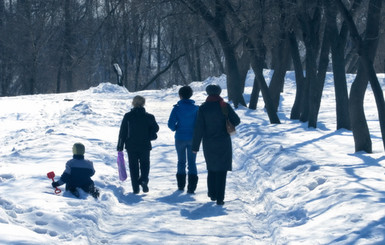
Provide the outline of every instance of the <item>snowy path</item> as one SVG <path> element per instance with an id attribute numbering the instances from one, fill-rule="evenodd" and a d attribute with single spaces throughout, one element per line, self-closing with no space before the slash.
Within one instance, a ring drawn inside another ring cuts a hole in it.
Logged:
<path id="1" fill-rule="evenodd" d="M 172 106 L 177 100 L 177 88 L 158 91 L 139 91 L 147 100 L 146 110 L 154 115 L 160 125 L 160 131 L 151 151 L 150 192 L 133 196 L 129 179 L 124 182 L 118 180 L 116 158 L 116 143 L 121 120 L 130 107 L 131 100 L 138 93 L 129 93 L 116 85 L 106 84 L 77 93 L 8 97 L 0 98 L 0 236 L 0 244 L 189 244 L 274 244 L 278 245 L 315 244 L 385 244 L 385 161 L 374 99 L 369 89 L 366 98 L 366 111 L 373 143 L 374 154 L 353 153 L 354 146 L 352 132 L 344 130 L 335 131 L 335 119 L 332 75 L 328 76 L 317 129 L 309 129 L 306 124 L 288 119 L 295 92 L 294 73 L 289 73 L 279 113 L 282 125 L 271 125 L 263 109 L 252 111 L 245 108 L 236 109 L 243 123 L 237 127 L 238 134 L 233 138 L 233 171 L 228 173 L 225 203 L 223 207 L 218 206 L 207 197 L 205 164 L 202 152 L 198 153 L 199 182 L 195 196 L 176 191 L 176 157 L 173 134 L 166 125 Z M 99 201 L 83 193 L 80 200 L 65 192 L 56 196 L 46 175 L 50 171 L 54 171 L 58 177 L 63 172 L 66 161 L 72 157 L 71 147 L 76 141 L 86 145 L 86 157 L 94 162 L 96 173 L 93 179 L 102 192 Z M 211 81 L 225 86 L 225 77 L 207 79 L 204 83 L 193 83 L 194 99 L 199 106 L 205 99 L 204 87 Z M 247 97 L 251 92 L 253 77 L 249 76 L 245 93 Z M 272 73 L 266 71 L 266 79 Z"/>
<path id="2" fill-rule="evenodd" d="M 13 152 L 9 159 L 15 160 L 8 167 L 12 168 L 14 163 L 20 165 L 20 171 L 16 176 L 1 174 L 2 182 L 7 182 L 6 186 L 2 185 L 2 191 L 13 194 L 0 199 L 1 210 L 10 210 L 6 215 L 9 223 L 23 226 L 41 235 L 35 244 L 41 243 L 41 239 L 60 243 L 95 244 L 145 244 L 165 241 L 169 244 L 210 244 L 214 243 L 253 244 L 255 240 L 254 221 L 248 217 L 247 209 L 235 191 L 239 183 L 233 180 L 238 175 L 230 173 L 225 207 L 218 206 L 207 197 L 205 165 L 201 151 L 198 157 L 199 182 L 196 194 L 192 195 L 176 191 L 176 156 L 173 135 L 166 125 L 171 107 L 170 102 L 166 99 L 162 102 L 151 105 L 151 100 L 147 100 L 147 110 L 155 115 L 161 129 L 151 154 L 150 192 L 146 194 L 133 195 L 129 179 L 124 182 L 118 181 L 116 165 L 116 141 L 121 119 L 128 108 L 133 95 L 119 94 L 107 98 L 103 93 L 100 99 L 97 92 L 91 98 L 84 91 L 77 94 L 43 96 L 46 100 L 36 97 L 36 100 L 15 100 L 19 107 L 15 111 L 15 121 L 23 123 L 21 131 L 8 131 L 7 138 L 2 154 L 9 150 Z M 96 184 L 101 190 L 101 199 L 96 201 L 85 193 L 79 201 L 66 192 L 55 197 L 45 174 L 53 169 L 58 177 L 64 169 L 65 163 L 71 156 L 71 144 L 79 140 L 86 145 L 86 157 L 93 160 L 97 172 L 94 178 Z M 175 100 L 175 95 L 173 91 L 171 100 Z M 23 200 L 20 204 L 12 200 Z M 74 101 L 64 101 L 68 97 Z M 31 187 L 25 186 L 26 181 Z M 7 166 L 2 171 L 7 172 Z"/>

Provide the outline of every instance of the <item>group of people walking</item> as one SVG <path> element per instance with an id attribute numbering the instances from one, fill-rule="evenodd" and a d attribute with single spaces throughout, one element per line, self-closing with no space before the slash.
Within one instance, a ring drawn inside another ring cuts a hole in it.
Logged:
<path id="1" fill-rule="evenodd" d="M 224 204 L 227 171 L 232 171 L 232 147 L 231 138 L 226 128 L 226 120 L 228 120 L 235 126 L 239 125 L 240 119 L 229 104 L 220 97 L 221 89 L 219 85 L 208 85 L 205 90 L 208 96 L 205 102 L 200 106 L 195 105 L 195 101 L 191 99 L 194 90 L 189 86 L 184 86 L 179 89 L 179 100 L 172 110 L 168 122 L 169 129 L 175 132 L 175 146 L 178 158 L 176 176 L 178 190 L 184 191 L 187 183 L 187 193 L 194 194 L 199 179 L 196 163 L 196 156 L 202 142 L 204 158 L 206 162 L 208 197 L 218 205 Z M 133 193 L 138 194 L 141 186 L 143 192 L 149 192 L 150 153 L 152 146 L 151 141 L 156 139 L 159 127 L 154 116 L 145 110 L 145 98 L 138 95 L 133 98 L 131 111 L 125 114 L 121 123 L 116 151 L 121 152 L 126 149 L 128 156 L 128 163 Z M 55 188 L 60 185 L 66 183 L 66 189 L 74 192 L 76 187 L 80 187 L 85 191 L 91 193 L 96 199 L 99 195 L 99 191 L 94 186 L 91 177 L 95 172 L 92 162 L 84 159 L 84 146 L 78 143 L 73 146 L 74 159 L 67 162 L 66 169 L 60 179 L 51 185 Z M 78 177 L 86 180 L 77 183 Z"/>
<path id="2" fill-rule="evenodd" d="M 187 193 L 193 194 L 196 189 L 198 181 L 198 173 L 196 163 L 196 156 L 202 142 L 204 155 L 208 172 L 207 178 L 208 196 L 219 205 L 223 205 L 224 203 L 226 180 L 227 171 L 232 171 L 232 147 L 231 138 L 226 129 L 226 118 L 236 127 L 240 122 L 240 119 L 229 104 L 220 97 L 221 89 L 219 85 L 207 85 L 206 90 L 208 96 L 205 102 L 200 106 L 195 105 L 195 101 L 191 99 L 194 90 L 189 86 L 184 86 L 180 88 L 178 92 L 180 100 L 174 106 L 168 120 L 168 128 L 175 132 L 175 146 L 178 158 L 176 176 L 178 190 L 183 191 L 187 185 Z M 149 192 L 148 186 L 150 163 L 151 140 L 156 139 L 156 134 L 159 128 L 154 116 L 146 112 L 144 108 L 145 100 L 142 96 L 135 96 L 133 100 L 131 111 L 125 114 L 121 124 L 119 135 L 117 150 L 122 152 L 125 147 L 128 154 L 129 167 L 132 187 L 134 193 L 139 193 L 139 186 L 142 187 L 143 192 Z"/>

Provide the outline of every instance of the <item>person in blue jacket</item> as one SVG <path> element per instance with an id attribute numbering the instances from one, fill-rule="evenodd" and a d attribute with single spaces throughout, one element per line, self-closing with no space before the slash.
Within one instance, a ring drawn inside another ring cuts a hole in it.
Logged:
<path id="1" fill-rule="evenodd" d="M 196 163 L 196 154 L 192 152 L 192 140 L 195 122 L 198 109 L 198 106 L 195 105 L 195 101 L 190 99 L 193 93 L 191 86 L 184 86 L 179 89 L 178 95 L 180 99 L 176 105 L 175 104 L 172 110 L 168 122 L 168 127 L 173 131 L 175 131 L 175 145 L 178 158 L 176 179 L 177 179 L 178 190 L 184 191 L 186 183 L 186 157 L 187 155 L 188 171 L 188 180 L 187 193 L 193 194 L 196 189 L 198 181 L 198 177 Z"/>
<path id="2" fill-rule="evenodd" d="M 72 148 L 73 154 L 73 159 L 67 161 L 65 170 L 58 181 L 52 182 L 52 186 L 55 188 L 65 183 L 66 185 L 66 190 L 71 192 L 75 197 L 81 197 L 77 189 L 77 188 L 81 188 L 86 192 L 90 194 L 95 198 L 99 198 L 99 190 L 95 186 L 93 181 L 91 178 L 95 173 L 93 162 L 86 159 L 84 159 L 85 147 L 82 143 L 75 143 Z"/>

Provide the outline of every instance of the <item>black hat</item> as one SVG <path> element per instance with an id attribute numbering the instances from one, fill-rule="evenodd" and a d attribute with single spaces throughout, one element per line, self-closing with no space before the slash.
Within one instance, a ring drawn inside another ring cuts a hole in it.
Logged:
<path id="1" fill-rule="evenodd" d="M 189 86 L 184 86 L 180 88 L 178 94 L 179 92 L 179 96 L 183 99 L 187 99 L 191 98 L 191 97 L 193 93 L 193 91 L 191 87 Z"/>
<path id="2" fill-rule="evenodd" d="M 212 95 L 220 95 L 221 91 L 221 87 L 220 86 L 215 84 L 210 84 L 212 85 L 208 85 L 206 88 L 206 92 L 209 96 Z"/>

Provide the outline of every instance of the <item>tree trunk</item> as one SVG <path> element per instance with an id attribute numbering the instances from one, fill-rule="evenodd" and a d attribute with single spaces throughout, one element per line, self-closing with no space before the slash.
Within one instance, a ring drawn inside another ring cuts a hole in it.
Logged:
<path id="1" fill-rule="evenodd" d="M 280 94 L 283 90 L 284 83 L 284 79 L 290 62 L 290 52 L 288 39 L 285 34 L 281 34 L 279 44 L 277 48 L 278 50 L 275 52 L 278 57 L 274 58 L 276 61 L 274 71 L 269 87 L 269 91 L 272 99 L 272 103 L 276 111 L 278 111 L 279 102 L 280 100 Z"/>
<path id="2" fill-rule="evenodd" d="M 363 104 L 364 96 L 368 80 L 370 81 L 376 101 L 380 124 L 384 148 L 385 148 L 385 104 L 383 94 L 375 72 L 374 70 L 373 63 L 378 44 L 378 39 L 380 16 L 382 4 L 382 0 L 370 0 L 368 10 L 366 32 L 366 36 L 364 42 L 361 38 L 352 17 L 341 0 L 336 0 L 336 2 L 340 11 L 347 23 L 354 42 L 358 48 L 358 52 L 361 64 L 356 78 L 352 86 L 349 101 L 353 134 L 355 142 L 355 151 L 361 151 L 372 152 L 370 136 L 364 113 Z"/>
<path id="3" fill-rule="evenodd" d="M 260 90 L 258 79 L 258 77 L 256 74 L 254 79 L 253 86 L 253 87 L 250 99 L 249 105 L 249 109 L 256 110 L 258 102 L 258 101 Z"/>
<path id="4" fill-rule="evenodd" d="M 73 26 L 72 27 L 71 12 L 71 0 L 65 0 L 64 7 L 64 22 L 65 20 L 64 27 L 64 44 L 63 46 L 64 50 L 63 55 L 64 53 L 64 79 L 66 86 L 66 91 L 73 91 L 73 69 L 72 71 L 73 65 L 73 47 L 74 39 L 72 30 Z"/>
<path id="5" fill-rule="evenodd" d="M 192 1 L 186 0 L 181 1 L 186 5 L 195 10 L 201 15 L 203 19 L 211 28 L 215 33 L 222 47 L 225 58 L 225 67 L 227 76 L 227 80 L 228 94 L 229 100 L 232 100 L 236 109 L 240 104 L 246 106 L 246 104 L 242 94 L 242 89 L 240 85 L 240 76 L 236 57 L 235 53 L 235 49 L 228 35 L 227 30 L 225 24 L 225 12 L 220 3 L 216 0 L 215 9 L 215 14 L 212 15 L 205 3 L 200 0 Z"/>
<path id="6" fill-rule="evenodd" d="M 244 49 L 246 49 L 245 44 L 244 45 L 242 55 L 238 60 L 239 71 L 240 75 L 240 85 L 243 93 L 248 72 L 250 69 L 250 62 L 251 64 L 249 52 L 248 52 Z"/>
<path id="7" fill-rule="evenodd" d="M 351 129 L 349 107 L 349 102 L 345 69 L 346 63 L 345 65 L 344 53 L 347 37 L 348 32 L 348 28 L 345 21 L 343 23 L 339 34 L 336 21 L 337 12 L 338 10 L 333 1 L 328 1 L 327 12 L 328 23 L 330 30 L 330 34 L 332 57 L 333 74 L 334 78 L 335 92 L 336 106 L 337 130 L 343 128 L 350 130 Z"/>
<path id="8" fill-rule="evenodd" d="M 272 102 L 274 107 L 277 112 L 280 100 L 280 93 L 283 92 L 284 82 L 286 72 L 289 66 L 290 60 L 289 38 L 288 37 L 285 24 L 286 20 L 286 16 L 284 8 L 283 1 L 281 0 L 278 3 L 280 11 L 280 15 L 279 28 L 280 28 L 279 35 L 279 41 L 277 46 L 277 50 L 273 50 L 274 72 L 269 87 L 269 91 L 272 98 Z"/>
<path id="9" fill-rule="evenodd" d="M 315 6 L 315 10 L 312 17 L 308 12 L 307 13 L 306 4 L 305 4 L 300 15 L 300 21 L 302 28 L 306 50 L 306 75 L 304 87 L 304 99 L 305 101 L 300 119 L 303 123 L 304 122 L 308 121 L 308 127 L 312 127 L 316 128 L 317 118 L 317 93 L 319 93 L 317 90 L 319 86 L 317 84 L 317 55 L 319 47 L 319 39 L 320 22 L 321 18 L 319 6 Z"/>
<path id="10" fill-rule="evenodd" d="M 296 94 L 294 103 L 292 108 L 291 113 L 290 119 L 295 120 L 296 120 L 300 119 L 301 111 L 304 109 L 302 108 L 304 103 L 303 96 L 304 78 L 302 64 L 299 51 L 298 44 L 295 35 L 294 31 L 290 31 L 288 35 L 289 35 L 290 46 L 290 50 L 292 57 L 294 67 L 295 71 L 296 85 Z"/>
<path id="11" fill-rule="evenodd" d="M 272 99 L 270 95 L 269 89 L 264 78 L 263 73 L 263 63 L 261 59 L 252 51 L 251 54 L 255 54 L 251 56 L 251 64 L 255 74 L 256 78 L 255 80 L 258 82 L 258 86 L 254 85 L 255 89 L 253 87 L 253 91 L 252 96 L 256 96 L 253 99 L 253 103 L 257 101 L 258 97 L 258 93 L 257 89 L 259 88 L 261 90 L 270 122 L 270 123 L 275 124 L 280 124 L 280 121 L 275 107 L 274 106 Z M 255 50 L 251 44 L 250 44 L 249 48 L 250 50 Z"/>

